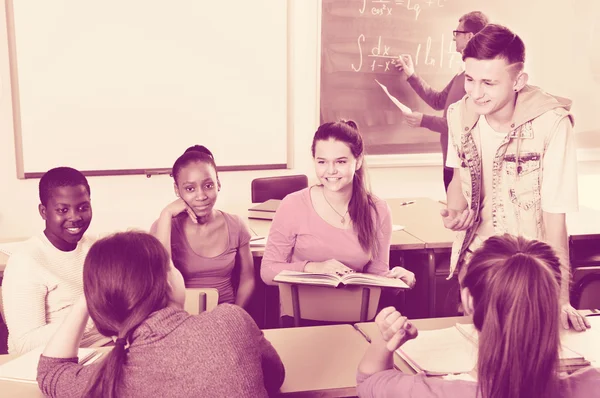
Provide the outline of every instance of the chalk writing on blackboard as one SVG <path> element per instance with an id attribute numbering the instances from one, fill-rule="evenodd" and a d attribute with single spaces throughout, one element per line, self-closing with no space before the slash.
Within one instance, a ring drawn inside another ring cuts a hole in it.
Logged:
<path id="1" fill-rule="evenodd" d="M 406 10 L 414 12 L 415 20 L 417 20 L 422 10 L 421 4 L 425 4 L 429 7 L 435 6 L 442 7 L 447 0 L 428 0 L 421 2 L 413 0 L 363 0 L 363 6 L 357 10 L 362 14 L 366 12 L 376 16 L 391 16 L 395 8 L 405 8 Z M 369 10 L 366 9 L 370 6 Z"/>
<path id="2" fill-rule="evenodd" d="M 450 56 L 447 60 L 447 67 L 452 69 L 452 64 L 457 54 L 453 48 L 452 41 L 450 41 L 447 49 L 444 48 L 445 38 L 444 34 L 441 34 L 441 43 L 439 47 L 439 58 L 435 58 L 432 49 L 432 39 L 429 35 L 426 40 L 424 49 L 422 53 L 422 43 L 418 43 L 413 57 L 415 65 L 418 65 L 421 58 L 426 66 L 437 66 L 440 68 L 444 68 L 444 56 Z M 392 46 L 388 46 L 383 40 L 381 34 L 377 38 L 377 43 L 372 47 L 370 52 L 366 56 L 373 59 L 368 65 L 370 71 L 386 72 L 392 69 L 392 60 L 397 59 L 404 54 L 398 52 L 394 52 Z M 366 40 L 365 34 L 360 34 L 357 39 L 358 53 L 358 62 L 351 65 L 352 70 L 359 73 L 362 69 L 364 61 L 363 56 L 363 44 Z"/>

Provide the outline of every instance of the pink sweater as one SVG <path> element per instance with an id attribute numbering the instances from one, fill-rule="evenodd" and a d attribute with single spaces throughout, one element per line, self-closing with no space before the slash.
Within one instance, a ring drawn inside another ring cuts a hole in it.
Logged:
<path id="1" fill-rule="evenodd" d="M 357 378 L 357 395 L 362 398 L 376 397 L 380 398 L 389 397 L 396 397 L 435 398 L 439 397 L 456 398 L 475 398 L 479 396 L 476 382 L 459 380 L 446 380 L 435 377 L 427 377 L 423 372 L 416 375 L 408 375 L 395 370 L 387 370 L 370 376 L 358 372 Z M 556 396 L 566 398 L 588 398 L 600 396 L 600 370 L 590 367 L 578 371 L 561 379 L 560 390 Z"/>
<path id="2" fill-rule="evenodd" d="M 374 197 L 375 204 L 378 216 L 374 214 L 379 245 L 378 254 L 372 258 L 360 246 L 357 233 L 353 227 L 347 229 L 337 228 L 327 223 L 317 214 L 312 205 L 309 188 L 290 194 L 283 199 L 276 213 L 271 226 L 261 266 L 261 277 L 266 284 L 275 284 L 272 279 L 283 270 L 303 271 L 305 264 L 310 261 L 319 262 L 331 259 L 337 260 L 356 271 L 377 274 L 383 274 L 389 270 L 389 257 L 392 229 L 391 211 L 385 201 Z"/>

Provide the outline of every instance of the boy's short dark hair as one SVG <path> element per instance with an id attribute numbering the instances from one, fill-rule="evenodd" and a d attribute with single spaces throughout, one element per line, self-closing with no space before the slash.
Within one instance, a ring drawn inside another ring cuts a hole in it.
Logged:
<path id="1" fill-rule="evenodd" d="M 489 22 L 489 21 L 486 15 L 479 11 L 475 11 L 462 15 L 459 20 L 459 23 L 463 23 L 464 30 L 471 33 L 475 34 L 482 30 Z"/>
<path id="2" fill-rule="evenodd" d="M 504 26 L 495 24 L 487 24 L 481 31 L 470 39 L 463 52 L 463 60 L 470 58 L 474 58 L 480 60 L 504 59 L 510 65 L 518 63 L 524 64 L 525 58 L 525 46 L 520 37 Z"/>
<path id="3" fill-rule="evenodd" d="M 80 171 L 69 167 L 58 167 L 50 170 L 45 173 L 40 180 L 39 185 L 39 195 L 41 204 L 46 206 L 53 189 L 60 187 L 71 186 L 76 186 L 83 185 L 86 189 L 89 195 L 91 195 L 90 187 L 86 178 Z"/>

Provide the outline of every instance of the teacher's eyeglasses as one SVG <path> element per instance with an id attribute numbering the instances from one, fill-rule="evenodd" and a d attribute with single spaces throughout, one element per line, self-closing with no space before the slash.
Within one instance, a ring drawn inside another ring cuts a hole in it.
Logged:
<path id="1" fill-rule="evenodd" d="M 457 35 L 457 34 L 461 33 L 463 34 L 469 33 L 471 33 L 467 31 L 455 30 L 453 32 L 453 36 L 456 37 Z"/>

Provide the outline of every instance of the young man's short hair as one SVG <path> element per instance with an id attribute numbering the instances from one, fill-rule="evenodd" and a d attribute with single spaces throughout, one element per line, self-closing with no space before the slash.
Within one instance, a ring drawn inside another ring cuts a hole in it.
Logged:
<path id="1" fill-rule="evenodd" d="M 482 30 L 489 22 L 489 21 L 486 15 L 479 11 L 474 11 L 463 15 L 459 20 L 459 23 L 463 23 L 464 30 L 471 33 L 475 34 Z"/>
<path id="2" fill-rule="evenodd" d="M 46 206 L 53 189 L 60 187 L 71 186 L 76 186 L 83 185 L 86 189 L 89 195 L 91 195 L 90 187 L 86 178 L 80 171 L 69 167 L 58 167 L 50 170 L 45 173 L 40 180 L 39 185 L 39 195 L 41 204 Z"/>
<path id="3" fill-rule="evenodd" d="M 520 37 L 507 28 L 503 26 L 495 24 L 488 24 L 468 42 L 463 52 L 463 60 L 470 58 L 474 58 L 480 60 L 504 59 L 510 65 L 519 63 L 522 65 L 525 60 L 525 46 Z"/>

